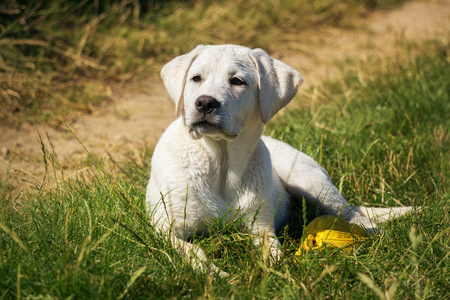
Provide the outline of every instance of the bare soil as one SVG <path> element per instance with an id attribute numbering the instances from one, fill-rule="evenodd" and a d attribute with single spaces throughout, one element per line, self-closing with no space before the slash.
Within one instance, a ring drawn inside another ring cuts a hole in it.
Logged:
<path id="1" fill-rule="evenodd" d="M 40 185 L 46 172 L 41 143 L 57 157 L 66 178 L 81 173 L 86 164 L 81 163 L 87 156 L 86 150 L 98 157 L 112 157 L 119 161 L 124 153 L 135 152 L 145 146 L 153 147 L 164 130 L 175 118 L 174 105 L 165 91 L 162 81 L 154 77 L 145 81 L 137 82 L 127 87 L 112 87 L 112 103 L 92 114 L 79 116 L 75 120 L 67 121 L 68 130 L 65 126 L 58 129 L 45 125 L 24 124 L 18 129 L 0 126 L 0 180 L 4 180 L 8 171 L 9 183 L 23 191 L 36 184 Z M 300 93 L 339 72 L 334 62 L 348 58 L 365 60 L 371 57 L 386 58 L 397 54 L 399 41 L 410 41 L 414 42 L 430 39 L 439 39 L 448 40 L 450 25 L 450 0 L 411 1 L 394 10 L 376 13 L 361 21 L 359 29 L 345 29 L 327 28 L 294 37 L 293 45 L 303 45 L 294 53 L 274 53 L 273 55 L 300 71 L 306 81 Z"/>

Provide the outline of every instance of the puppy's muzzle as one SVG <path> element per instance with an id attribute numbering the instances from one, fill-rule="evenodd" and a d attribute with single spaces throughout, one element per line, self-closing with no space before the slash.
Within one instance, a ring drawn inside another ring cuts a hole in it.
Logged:
<path id="1" fill-rule="evenodd" d="M 214 113 L 220 107 L 220 103 L 214 98 L 210 96 L 203 95 L 199 97 L 198 97 L 195 102 L 195 106 L 198 112 L 202 113 L 205 116 Z"/>

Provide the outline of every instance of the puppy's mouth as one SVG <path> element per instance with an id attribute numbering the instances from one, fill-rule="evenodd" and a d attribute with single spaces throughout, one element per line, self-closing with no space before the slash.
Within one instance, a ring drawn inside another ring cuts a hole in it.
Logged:
<path id="1" fill-rule="evenodd" d="M 205 120 L 200 120 L 202 121 L 195 122 L 192 126 L 191 130 L 193 130 L 195 128 L 212 129 L 221 129 L 221 128 L 218 124 L 210 122 Z"/>
<path id="2" fill-rule="evenodd" d="M 195 139 L 199 139 L 206 135 L 216 139 L 232 139 L 236 137 L 236 134 L 231 134 L 224 129 L 220 124 L 211 122 L 205 120 L 201 120 L 194 123 L 189 127 L 189 132 L 191 136 Z"/>
<path id="3" fill-rule="evenodd" d="M 190 126 L 189 133 L 195 138 L 201 138 L 201 136 L 209 134 L 216 134 L 222 131 L 223 131 L 220 125 L 218 124 L 207 121 L 203 119 L 194 123 Z"/>

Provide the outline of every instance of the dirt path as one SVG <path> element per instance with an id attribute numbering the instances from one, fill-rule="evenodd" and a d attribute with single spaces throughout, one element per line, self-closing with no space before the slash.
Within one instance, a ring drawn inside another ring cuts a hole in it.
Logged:
<path id="1" fill-rule="evenodd" d="M 299 70 L 305 79 L 303 90 L 318 83 L 325 78 L 332 76 L 337 70 L 333 63 L 346 58 L 365 59 L 371 56 L 388 57 L 394 54 L 399 40 L 418 41 L 433 38 L 448 40 L 450 25 L 450 0 L 411 1 L 396 10 L 375 13 L 363 22 L 360 30 L 325 29 L 312 33 L 308 33 L 308 44 L 301 47 L 295 55 L 273 54 L 278 58 Z M 175 118 L 173 104 L 168 97 L 160 80 L 138 83 L 147 87 L 148 92 L 136 92 L 140 89 L 112 89 L 113 103 L 94 115 L 84 115 L 67 125 L 90 152 L 99 156 L 113 155 L 118 161 L 123 153 L 132 151 L 146 145 L 153 146 L 166 127 Z M 8 161 L 13 158 L 8 182 L 25 190 L 30 186 L 29 182 L 38 183 L 42 180 L 45 170 L 39 132 L 46 147 L 55 153 L 62 165 L 66 178 L 74 175 L 79 169 L 81 159 L 87 156 L 86 152 L 70 131 L 64 128 L 59 130 L 43 125 L 37 126 L 25 125 L 19 130 L 8 128 L 0 128 L 0 180 L 4 180 L 8 167 Z"/>
<path id="2" fill-rule="evenodd" d="M 306 80 L 300 91 L 305 91 L 307 87 L 317 85 L 325 78 L 331 77 L 338 72 L 335 65 L 336 61 L 342 61 L 347 58 L 361 60 L 365 60 L 371 57 L 392 57 L 402 50 L 400 45 L 404 42 L 411 41 L 415 42 L 430 39 L 439 39 L 448 40 L 450 31 L 450 0 L 430 0 L 426 1 L 417 1 L 409 2 L 395 10 L 384 12 L 376 12 L 361 24 L 361 30 L 346 30 L 331 28 L 325 29 L 311 36 L 311 45 L 301 47 L 296 55 L 282 57 L 283 61 L 300 71 Z"/>

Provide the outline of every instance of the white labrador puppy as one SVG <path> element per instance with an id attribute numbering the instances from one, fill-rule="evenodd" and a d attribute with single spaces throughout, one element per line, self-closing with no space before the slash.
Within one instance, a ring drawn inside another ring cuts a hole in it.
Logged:
<path id="1" fill-rule="evenodd" d="M 339 215 L 353 223 L 357 223 L 369 229 L 377 227 L 368 217 L 375 215 L 400 216 L 411 208 L 381 209 L 363 209 L 350 206 L 333 184 L 325 170 L 309 156 L 280 141 L 262 135 L 265 124 L 294 97 L 303 80 L 298 72 L 282 62 L 272 58 L 262 50 L 233 45 L 207 46 L 199 45 L 192 52 L 175 58 L 162 68 L 162 77 L 169 94 L 176 104 L 176 112 L 178 117 L 163 134 L 153 153 L 151 175 L 147 189 L 146 201 L 149 213 L 155 225 L 163 233 L 168 233 L 173 243 L 195 267 L 210 267 L 217 271 L 216 267 L 208 262 L 206 256 L 201 249 L 187 242 L 190 237 L 205 233 L 213 219 L 222 218 L 229 221 L 234 217 L 245 215 L 248 230 L 254 235 L 254 244 L 259 247 L 266 241 L 274 261 L 280 257 L 280 244 L 276 237 L 276 232 L 283 227 L 289 214 L 291 200 L 301 200 L 303 196 L 308 203 L 318 204 L 324 214 Z"/>

